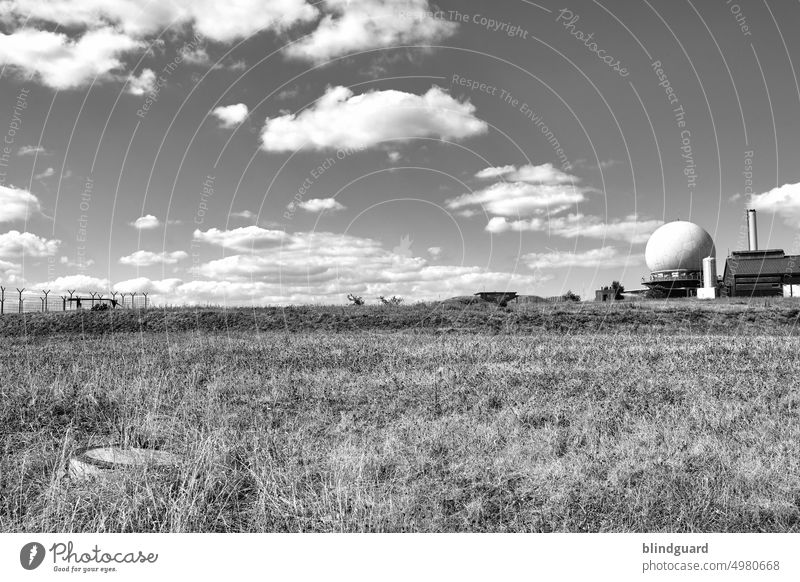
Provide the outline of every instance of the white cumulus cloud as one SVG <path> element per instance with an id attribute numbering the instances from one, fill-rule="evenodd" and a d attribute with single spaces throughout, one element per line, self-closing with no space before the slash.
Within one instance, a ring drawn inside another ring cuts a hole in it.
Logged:
<path id="1" fill-rule="evenodd" d="M 592 190 L 580 184 L 580 178 L 560 170 L 549 163 L 538 165 L 527 164 L 519 167 L 508 165 L 485 168 L 476 174 L 477 179 L 496 181 L 491 185 L 446 201 L 446 205 L 463 216 L 472 216 L 478 212 L 478 208 L 492 217 L 485 230 L 496 233 L 514 230 L 542 230 L 548 216 L 552 217 L 586 200 L 586 194 Z"/>
<path id="2" fill-rule="evenodd" d="M 110 288 L 110 283 L 108 279 L 98 278 L 92 276 L 79 274 L 59 277 L 53 280 L 36 283 L 33 287 L 37 289 L 48 289 L 55 293 L 62 293 L 74 290 L 79 294 L 93 292 L 106 293 Z"/>
<path id="3" fill-rule="evenodd" d="M 19 189 L 12 186 L 6 186 L 0 185 L 0 223 L 10 222 L 28 219 L 32 214 L 40 212 L 41 208 L 38 198 L 27 190 Z"/>
<path id="4" fill-rule="evenodd" d="M 403 45 L 423 45 L 441 40 L 453 34 L 457 28 L 457 23 L 432 16 L 432 10 L 427 0 L 325 0 L 326 14 L 311 34 L 286 48 L 288 56 L 317 62 L 321 62 L 341 55 L 376 48 Z"/>
<path id="5" fill-rule="evenodd" d="M 346 207 L 333 198 L 327 198 L 323 199 L 311 199 L 298 203 L 296 206 L 308 212 L 315 213 L 319 213 L 323 211 L 327 211 L 331 212 L 335 211 L 344 210 Z"/>
<path id="6" fill-rule="evenodd" d="M 485 168 L 475 175 L 478 179 L 497 179 L 501 178 L 507 181 L 552 184 L 573 184 L 580 181 L 580 179 L 572 175 L 566 173 L 556 168 L 550 163 L 538 165 L 527 164 L 518 168 L 512 165 Z"/>
<path id="7" fill-rule="evenodd" d="M 237 104 L 217 107 L 212 112 L 213 115 L 219 119 L 221 127 L 229 129 L 237 126 L 245 120 L 248 114 L 248 108 L 246 104 L 242 103 Z"/>
<path id="8" fill-rule="evenodd" d="M 61 241 L 59 240 L 49 240 L 29 232 L 21 232 L 16 230 L 12 230 L 0 235 L 0 257 L 5 258 L 15 258 L 23 256 L 34 257 L 39 257 L 54 256 L 58 251 Z"/>
<path id="9" fill-rule="evenodd" d="M 486 188 L 462 195 L 446 202 L 447 207 L 455 210 L 478 205 L 491 215 L 506 217 L 529 216 L 533 214 L 549 212 L 553 213 L 565 210 L 585 200 L 584 189 L 576 187 L 557 184 L 531 184 L 523 182 L 498 182 Z"/>
<path id="10" fill-rule="evenodd" d="M 779 215 L 791 226 L 800 226 L 800 183 L 786 184 L 763 193 L 751 196 L 749 202 L 749 206 L 756 210 Z"/>
<path id="11" fill-rule="evenodd" d="M 542 276 L 487 270 L 478 266 L 456 265 L 431 265 L 423 258 L 403 255 L 393 252 L 374 239 L 327 232 L 283 232 L 279 242 L 275 244 L 276 235 L 269 235 L 269 243 L 254 251 L 240 228 L 225 232 L 213 228 L 213 237 L 203 236 L 209 242 L 230 248 L 233 240 L 241 253 L 202 263 L 194 274 L 202 279 L 178 287 L 175 292 L 184 293 L 200 301 L 213 301 L 214 294 L 227 300 L 287 303 L 313 302 L 342 303 L 349 292 L 376 298 L 380 295 L 401 295 L 419 300 L 473 293 L 483 288 L 511 289 L 524 292 L 535 288 L 544 280 Z M 251 238 L 265 236 L 255 227 L 250 227 Z"/>
<path id="12" fill-rule="evenodd" d="M 317 17 L 319 11 L 304 0 L 228 0 L 224 3 L 217 0 L 171 0 L 155 2 L 143 2 L 139 0 L 8 0 L 0 3 L 0 17 L 21 22 L 28 17 L 70 28 L 89 28 L 112 27 L 136 38 L 142 38 L 160 33 L 167 27 L 180 31 L 183 26 L 190 26 L 203 37 L 219 42 L 228 42 L 253 35 L 263 30 L 284 30 L 299 22 L 309 22 Z"/>
<path id="13" fill-rule="evenodd" d="M 22 28 L 8 34 L 0 33 L 0 65 L 6 65 L 25 76 L 33 76 L 49 87 L 61 90 L 72 89 L 86 85 L 94 78 L 105 79 L 109 73 L 123 67 L 122 56 L 143 46 L 141 42 L 111 28 L 105 28 L 89 31 L 77 39 L 72 39 L 63 33 L 27 28 Z"/>
<path id="14" fill-rule="evenodd" d="M 433 87 L 422 96 L 395 90 L 375 91 L 356 95 L 348 88 L 339 86 L 328 88 L 323 96 L 311 107 L 297 114 L 287 114 L 266 120 L 261 135 L 262 148 L 267 151 L 278 152 L 302 149 L 314 150 L 370 147 L 387 140 L 410 140 L 420 137 L 431 137 L 459 140 L 487 132 L 487 124 L 475 116 L 475 108 L 471 103 L 458 101 L 438 87 Z"/>
<path id="15" fill-rule="evenodd" d="M 113 285 L 113 290 L 124 293 L 152 293 L 156 295 L 169 295 L 174 294 L 176 290 L 182 283 L 181 279 L 174 278 L 159 280 L 153 280 L 143 277 L 132 279 L 119 282 Z"/>
<path id="16" fill-rule="evenodd" d="M 629 215 L 621 219 L 614 219 L 606 222 L 601 217 L 579 214 L 570 214 L 566 216 L 534 217 L 529 219 L 515 220 L 509 220 L 504 217 L 493 217 L 486 226 L 486 230 L 493 233 L 529 231 L 547 232 L 548 234 L 567 238 L 585 237 L 599 239 L 611 239 L 625 241 L 635 244 L 641 244 L 646 243 L 652 233 L 665 222 L 655 219 L 641 220 L 635 215 Z"/>
<path id="17" fill-rule="evenodd" d="M 135 228 L 141 230 L 150 230 L 158 228 L 162 224 L 157 217 L 149 214 L 138 218 L 131 224 Z"/>
<path id="18" fill-rule="evenodd" d="M 157 253 L 149 251 L 139 250 L 130 255 L 124 256 L 119 259 L 120 264 L 141 267 L 145 267 L 160 264 L 173 265 L 187 258 L 188 254 L 183 251 L 178 251 L 170 252 L 164 251 Z"/>
<path id="19" fill-rule="evenodd" d="M 245 252 L 278 245 L 287 238 L 287 234 L 281 230 L 270 230 L 255 226 L 248 226 L 229 230 L 221 230 L 213 227 L 207 231 L 195 230 L 193 236 L 195 240 L 228 249 Z"/>
<path id="20" fill-rule="evenodd" d="M 144 68 L 138 77 L 133 75 L 129 76 L 127 90 L 131 95 L 140 96 L 149 93 L 154 89 L 156 85 L 157 77 L 154 71 L 148 68 Z"/>

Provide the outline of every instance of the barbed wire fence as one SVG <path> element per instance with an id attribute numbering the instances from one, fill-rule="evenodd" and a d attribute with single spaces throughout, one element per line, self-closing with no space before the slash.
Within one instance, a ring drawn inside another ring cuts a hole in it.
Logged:
<path id="1" fill-rule="evenodd" d="M 0 286 L 0 316 L 17 313 L 50 312 L 62 312 L 82 310 L 135 309 L 146 309 L 151 307 L 148 297 L 149 293 L 130 292 L 132 293 L 112 292 L 102 293 L 98 292 L 80 293 L 75 290 L 54 294 L 50 289 L 35 291 L 17 287 L 11 288 Z"/>

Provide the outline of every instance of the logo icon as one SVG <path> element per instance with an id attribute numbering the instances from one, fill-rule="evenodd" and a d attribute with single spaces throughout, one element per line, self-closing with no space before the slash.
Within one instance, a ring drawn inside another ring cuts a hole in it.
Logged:
<path id="1" fill-rule="evenodd" d="M 45 555 L 45 549 L 43 545 L 37 542 L 30 542 L 23 546 L 20 552 L 20 562 L 23 568 L 27 570 L 33 570 L 40 566 L 44 559 Z"/>

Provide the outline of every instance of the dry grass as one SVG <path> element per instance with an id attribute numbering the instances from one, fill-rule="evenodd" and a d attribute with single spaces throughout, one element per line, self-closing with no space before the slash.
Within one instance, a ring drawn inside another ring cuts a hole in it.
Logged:
<path id="1" fill-rule="evenodd" d="M 6 338 L 2 341 L 0 495 L 0 531 L 800 531 L 799 340 L 790 324 L 766 326 L 759 319 L 733 333 L 656 335 L 618 319 L 622 334 L 609 327 L 591 330 L 600 311 L 572 313 L 588 319 L 569 334 L 542 326 L 534 334 L 458 331 L 458 320 L 447 320 L 450 333 L 410 332 L 190 332 Z M 123 472 L 95 482 L 75 482 L 64 477 L 66 460 L 78 447 L 110 442 L 179 450 L 185 462 L 173 471 Z M 796 304 L 771 308 L 783 322 Z M 623 314 L 676 307 L 617 308 Z M 752 307 L 732 306 L 733 315 L 741 320 Z M 462 322 L 479 319 L 471 312 L 462 312 Z M 773 335 L 756 334 L 763 324 Z"/>

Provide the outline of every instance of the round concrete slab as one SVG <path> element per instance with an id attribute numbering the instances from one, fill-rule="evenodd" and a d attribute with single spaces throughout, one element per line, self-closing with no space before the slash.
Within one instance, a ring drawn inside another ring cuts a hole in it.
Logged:
<path id="1" fill-rule="evenodd" d="M 85 448 L 70 459 L 69 466 L 70 476 L 77 479 L 83 479 L 95 476 L 102 476 L 113 470 L 143 467 L 166 467 L 178 465 L 178 456 L 167 451 L 138 448 L 124 448 L 113 446 Z"/>

